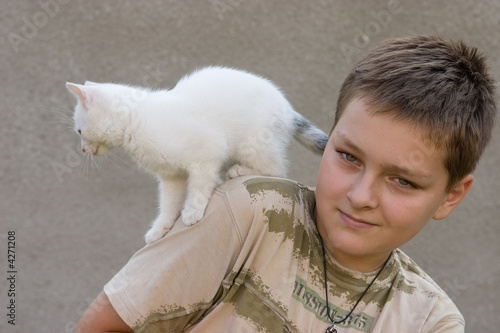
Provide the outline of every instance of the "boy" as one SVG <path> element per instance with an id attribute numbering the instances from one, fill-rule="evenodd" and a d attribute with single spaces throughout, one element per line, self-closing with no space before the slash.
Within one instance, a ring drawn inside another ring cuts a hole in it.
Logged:
<path id="1" fill-rule="evenodd" d="M 389 41 L 374 50 L 353 69 L 342 86 L 335 121 L 321 164 L 316 191 L 291 181 L 262 177 L 238 177 L 223 184 L 214 193 L 202 221 L 190 228 L 179 223 L 162 239 L 140 250 L 108 284 L 83 316 L 76 332 L 256 332 L 464 332 L 464 319 L 450 299 L 419 267 L 398 248 L 417 234 L 431 218 L 443 219 L 460 203 L 473 182 L 472 172 L 490 137 L 496 110 L 493 95 L 493 82 L 487 74 L 483 59 L 465 45 L 427 36 L 413 36 Z"/>

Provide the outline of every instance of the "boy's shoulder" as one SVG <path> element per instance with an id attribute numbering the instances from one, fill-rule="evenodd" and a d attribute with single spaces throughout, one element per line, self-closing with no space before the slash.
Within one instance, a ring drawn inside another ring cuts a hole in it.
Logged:
<path id="1" fill-rule="evenodd" d="M 401 272 L 408 281 L 414 284 L 414 287 L 430 296 L 446 296 L 446 294 L 432 278 L 413 260 L 405 253 L 401 249 L 396 249 L 395 252 L 397 259 L 401 266 Z"/>
<path id="2" fill-rule="evenodd" d="M 463 317 L 458 309 L 452 300 L 440 286 L 418 265 L 406 254 L 401 249 L 395 249 L 395 255 L 396 259 L 400 266 L 400 276 L 398 281 L 394 281 L 399 285 L 395 288 L 414 301 L 410 302 L 417 307 L 419 302 L 425 303 L 429 302 L 433 303 L 433 310 L 429 316 L 436 320 L 444 316 L 462 323 L 464 323 Z"/>
<path id="3" fill-rule="evenodd" d="M 243 195 L 255 200 L 259 198 L 278 198 L 291 199 L 296 202 L 300 202 L 305 199 L 309 200 L 314 197 L 314 188 L 306 186 L 296 181 L 284 178 L 255 175 L 232 178 L 216 188 L 216 192 L 230 196 L 238 196 Z"/>
<path id="4" fill-rule="evenodd" d="M 242 176 L 227 181 L 216 188 L 214 195 L 224 202 L 238 225 L 243 225 L 245 229 L 259 221 L 263 223 L 295 225 L 297 223 L 304 223 L 311 220 L 314 215 L 315 199 L 315 194 L 314 189 L 303 185 L 296 181 L 283 178 L 263 176 Z"/>
<path id="5" fill-rule="evenodd" d="M 388 265 L 390 274 L 374 284 L 380 288 L 380 293 L 387 296 L 371 332 L 377 332 L 463 332 L 465 324 L 464 318 L 449 296 L 441 289 L 433 279 L 408 256 L 398 248 L 393 253 L 393 257 Z"/>

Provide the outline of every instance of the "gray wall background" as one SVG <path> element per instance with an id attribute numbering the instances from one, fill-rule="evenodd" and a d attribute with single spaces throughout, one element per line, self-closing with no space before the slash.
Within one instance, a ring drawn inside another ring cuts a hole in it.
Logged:
<path id="1" fill-rule="evenodd" d="M 64 82 L 110 81 L 157 87 L 172 87 L 183 74 L 201 66 L 217 64 L 246 69 L 269 78 L 282 88 L 295 108 L 328 132 L 330 128 L 339 87 L 351 66 L 368 50 L 386 38 L 419 33 L 437 33 L 449 38 L 459 38 L 480 48 L 489 59 L 490 72 L 500 81 L 500 2 L 493 0 L 467 1 L 396 0 L 354 1 L 329 0 L 259 1 L 225 0 L 203 1 L 120 1 L 19 0 L 0 2 L 0 93 L 0 332 L 72 332 L 82 313 L 105 284 L 143 244 L 143 236 L 156 213 L 156 182 L 151 176 L 139 170 L 129 158 L 119 151 L 106 158 L 98 158 L 95 165 L 78 154 L 79 140 L 66 119 L 72 115 L 74 99 L 65 89 Z M 467 319 L 467 332 L 496 332 L 500 326 L 500 260 L 500 222 L 498 218 L 500 189 L 500 129 L 497 125 L 493 138 L 475 174 L 475 184 L 461 206 L 445 221 L 431 221 L 425 230 L 403 248 L 448 292 Z M 290 177 L 314 187 L 320 158 L 296 144 L 290 150 Z M 8 325 L 9 287 L 7 253 L 8 233 L 12 229 L 16 234 L 16 326 Z"/>

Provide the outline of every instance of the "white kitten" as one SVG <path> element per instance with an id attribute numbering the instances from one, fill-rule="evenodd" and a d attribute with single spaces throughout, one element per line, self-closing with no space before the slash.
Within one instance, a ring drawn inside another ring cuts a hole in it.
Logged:
<path id="1" fill-rule="evenodd" d="M 67 82 L 66 87 L 79 99 L 74 112 L 75 130 L 80 134 L 83 152 L 96 155 L 104 155 L 110 148 L 120 147 L 130 154 L 141 166 L 158 176 L 160 191 L 160 213 L 145 237 L 147 243 L 151 243 L 166 235 L 180 214 L 185 225 L 192 225 L 201 219 L 215 186 L 220 182 L 221 173 L 227 170 L 229 178 L 249 174 L 258 174 L 272 176 L 285 176 L 287 164 L 286 151 L 292 135 L 313 151 L 322 153 L 327 141 L 327 135 L 317 128 L 295 111 L 277 87 L 268 80 L 243 71 L 218 67 L 207 67 L 182 78 L 173 89 L 153 91 L 148 89 L 116 84 L 86 82 L 85 86 Z"/>

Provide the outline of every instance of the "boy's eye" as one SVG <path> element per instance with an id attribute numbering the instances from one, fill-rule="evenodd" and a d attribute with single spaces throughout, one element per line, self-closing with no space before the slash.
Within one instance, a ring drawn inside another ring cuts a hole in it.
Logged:
<path id="1" fill-rule="evenodd" d="M 415 185 L 409 181 L 408 181 L 405 179 L 401 178 L 397 178 L 396 181 L 398 184 L 399 185 L 406 188 L 416 188 L 416 185 Z"/>
<path id="2" fill-rule="evenodd" d="M 352 163 L 356 163 L 357 161 L 357 159 L 352 155 L 348 153 L 342 153 L 344 159 L 349 162 Z"/>

